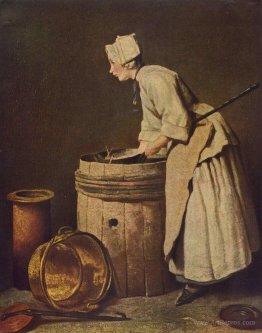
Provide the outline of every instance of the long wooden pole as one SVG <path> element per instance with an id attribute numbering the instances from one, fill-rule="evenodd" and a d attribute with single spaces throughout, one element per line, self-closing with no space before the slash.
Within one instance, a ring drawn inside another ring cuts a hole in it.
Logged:
<path id="1" fill-rule="evenodd" d="M 193 124 L 195 124 L 211 115 L 212 114 L 218 111 L 227 106 L 233 102 L 241 97 L 242 97 L 247 94 L 256 89 L 259 87 L 259 83 L 255 83 L 257 84 L 254 84 L 239 94 L 231 98 L 225 102 L 218 106 L 213 109 L 205 114 L 198 117 L 193 121 Z"/>

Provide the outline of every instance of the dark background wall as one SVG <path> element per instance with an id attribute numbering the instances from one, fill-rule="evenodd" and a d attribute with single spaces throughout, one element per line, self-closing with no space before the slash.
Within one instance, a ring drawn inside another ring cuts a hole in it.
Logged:
<path id="1" fill-rule="evenodd" d="M 74 172 L 77 168 L 80 155 L 92 151 L 105 150 L 105 144 L 110 148 L 135 147 L 142 114 L 131 114 L 131 82 L 120 83 L 108 74 L 109 68 L 104 51 L 104 45 L 113 42 L 116 36 L 135 32 L 144 50 L 144 58 L 147 64 L 159 64 L 177 71 L 189 85 L 201 101 L 216 105 L 243 90 L 260 79 L 260 28 L 259 24 L 260 2 L 255 0 L 108 0 L 62 1 L 0 1 L 1 52 L 0 59 L 1 94 L 0 147 L 3 151 L 2 204 L 6 206 L 5 195 L 11 191 L 23 188 L 48 188 L 56 193 L 52 201 L 53 233 L 62 225 L 76 225 L 76 194 L 74 188 Z M 233 128 L 239 135 L 258 215 L 260 203 L 259 195 L 261 151 L 261 112 L 258 90 L 231 105 L 223 114 Z M 8 225 L 4 224 L 2 234 L 8 231 Z"/>

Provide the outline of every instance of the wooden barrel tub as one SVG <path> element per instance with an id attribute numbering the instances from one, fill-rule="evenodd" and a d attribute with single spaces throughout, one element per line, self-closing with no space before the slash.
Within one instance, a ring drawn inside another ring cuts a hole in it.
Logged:
<path id="1" fill-rule="evenodd" d="M 76 189 L 78 193 L 77 216 L 78 230 L 94 234 L 106 247 L 110 255 L 115 273 L 116 284 L 119 288 L 115 288 L 119 297 L 140 296 L 153 296 L 163 294 L 171 289 L 172 278 L 164 259 L 163 248 L 165 224 L 165 160 L 150 163 L 149 159 L 147 163 L 139 164 L 109 164 L 92 161 L 88 155 L 83 155 L 80 160 L 80 165 L 75 174 L 76 182 Z"/>

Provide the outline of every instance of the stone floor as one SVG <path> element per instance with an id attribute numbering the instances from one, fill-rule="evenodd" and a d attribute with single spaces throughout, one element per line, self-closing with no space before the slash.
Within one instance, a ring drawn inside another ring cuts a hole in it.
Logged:
<path id="1" fill-rule="evenodd" d="M 105 308 L 103 313 L 112 314 L 118 311 L 125 313 L 131 320 L 124 322 L 111 322 L 71 321 L 63 319 L 36 318 L 31 327 L 27 329 L 27 332 L 48 332 L 52 333 L 63 332 L 73 332 L 80 333 L 84 332 L 93 333 L 148 333 L 159 332 L 163 333 L 176 332 L 236 332 L 241 331 L 228 326 L 220 320 L 219 315 L 221 308 L 231 304 L 246 304 L 251 305 L 262 311 L 262 287 L 258 283 L 261 279 L 254 278 L 252 274 L 243 272 L 218 285 L 211 288 L 208 294 L 190 304 L 179 307 L 175 307 L 175 301 L 179 292 L 179 289 L 165 295 L 154 297 L 138 297 L 119 299 L 112 297 L 108 297 L 104 304 Z M 29 304 L 32 307 L 46 309 L 45 305 L 35 300 L 30 291 L 22 291 L 13 288 L 0 292 L 0 307 L 5 307 L 20 302 Z M 262 327 L 259 323 L 260 327 L 255 331 L 262 332 Z"/>

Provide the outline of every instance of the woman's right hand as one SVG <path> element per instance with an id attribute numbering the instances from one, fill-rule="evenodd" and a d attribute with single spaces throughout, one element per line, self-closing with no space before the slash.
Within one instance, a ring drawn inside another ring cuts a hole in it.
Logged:
<path id="1" fill-rule="evenodd" d="M 140 144 L 137 150 L 138 155 L 139 154 L 143 154 L 145 151 L 147 147 L 149 142 L 147 141 L 140 141 Z"/>

